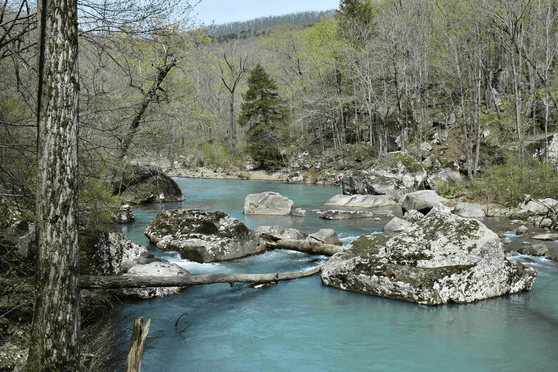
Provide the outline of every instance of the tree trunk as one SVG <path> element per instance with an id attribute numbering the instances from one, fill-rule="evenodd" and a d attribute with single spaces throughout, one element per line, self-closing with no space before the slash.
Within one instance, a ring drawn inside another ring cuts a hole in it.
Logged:
<path id="1" fill-rule="evenodd" d="M 264 274 L 215 274 L 193 275 L 169 276 L 82 276 L 79 284 L 80 288 L 87 289 L 101 288 L 106 289 L 136 288 L 155 287 L 173 287 L 190 286 L 220 283 L 228 283 L 232 286 L 236 282 L 261 283 L 267 283 L 275 281 L 288 280 L 315 275 L 321 271 L 321 267 L 317 267 L 306 271 Z"/>
<path id="2" fill-rule="evenodd" d="M 43 70 L 42 85 L 38 115 L 38 178 L 37 205 L 38 261 L 36 271 L 37 296 L 34 310 L 31 343 L 26 371 L 75 371 L 79 369 L 79 291 L 78 287 L 79 271 L 78 225 L 77 216 L 77 169 L 78 165 L 77 148 L 78 104 L 77 54 L 78 50 L 77 4 L 76 0 L 52 0 L 38 4 L 43 22 L 39 39 L 44 41 L 44 58 L 39 58 L 45 64 L 38 69 Z"/>
<path id="3" fill-rule="evenodd" d="M 144 326 L 143 322 L 145 317 L 140 317 L 135 319 L 131 338 L 129 352 L 128 354 L 125 372 L 140 372 L 146 340 L 149 331 L 150 325 L 150 318 Z"/>

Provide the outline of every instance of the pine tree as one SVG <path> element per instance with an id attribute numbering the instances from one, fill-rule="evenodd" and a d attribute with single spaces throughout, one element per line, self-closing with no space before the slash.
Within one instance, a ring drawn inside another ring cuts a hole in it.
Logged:
<path id="1" fill-rule="evenodd" d="M 282 160 L 280 149 L 280 145 L 282 141 L 287 113 L 284 101 L 279 96 L 277 86 L 275 82 L 258 63 L 250 74 L 248 81 L 248 90 L 242 96 L 244 101 L 241 105 L 241 113 L 238 120 L 239 124 L 243 126 L 249 125 L 247 135 L 248 145 L 246 150 L 252 157 L 256 161 L 260 163 L 262 168 L 267 169 L 271 169 L 275 167 L 278 161 Z"/>

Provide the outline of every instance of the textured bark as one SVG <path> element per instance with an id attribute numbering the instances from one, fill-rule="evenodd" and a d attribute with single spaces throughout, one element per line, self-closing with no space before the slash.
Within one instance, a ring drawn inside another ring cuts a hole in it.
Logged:
<path id="1" fill-rule="evenodd" d="M 140 372 L 146 340 L 149 331 L 150 325 L 150 318 L 144 326 L 143 322 L 145 317 L 140 317 L 135 319 L 131 338 L 129 351 L 127 361 L 125 372 Z"/>
<path id="2" fill-rule="evenodd" d="M 36 272 L 37 296 L 35 304 L 31 344 L 26 371 L 76 371 L 79 367 L 79 300 L 78 286 L 79 272 L 77 204 L 77 134 L 78 103 L 77 58 L 78 47 L 77 6 L 76 0 L 50 0 L 41 4 L 40 9 L 44 22 L 44 45 L 44 61 L 42 81 L 42 93 L 40 97 L 38 153 L 37 227 L 39 255 Z"/>
<path id="3" fill-rule="evenodd" d="M 321 266 L 302 272 L 293 272 L 262 274 L 213 274 L 177 276 L 83 276 L 80 280 L 80 287 L 86 289 L 100 288 L 107 289 L 133 288 L 156 287 L 168 287 L 189 286 L 220 283 L 228 283 L 232 285 L 236 282 L 261 283 L 267 283 L 275 281 L 288 280 L 311 276 L 320 272 Z"/>

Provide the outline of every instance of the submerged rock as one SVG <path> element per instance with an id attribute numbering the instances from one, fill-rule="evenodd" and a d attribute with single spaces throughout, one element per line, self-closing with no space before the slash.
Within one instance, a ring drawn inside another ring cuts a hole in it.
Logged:
<path id="1" fill-rule="evenodd" d="M 289 215 L 293 204 L 293 201 L 275 192 L 264 192 L 256 194 L 250 194 L 246 196 L 244 206 L 243 213 L 246 215 L 262 214 L 263 215 Z"/>
<path id="2" fill-rule="evenodd" d="M 238 220 L 221 211 L 210 212 L 194 209 L 181 209 L 183 210 L 166 211 L 160 212 L 145 230 L 145 234 L 158 248 L 168 251 L 177 251 L 183 258 L 198 262 L 215 262 L 235 259 L 261 253 L 266 249 L 259 245 L 259 237 Z"/>
<path id="3" fill-rule="evenodd" d="M 507 260 L 498 236 L 478 220 L 462 218 L 451 213 L 450 209 L 441 205 L 434 208 L 425 218 L 394 237 L 366 234 L 353 241 L 346 250 L 332 256 L 323 268 L 321 276 L 324 284 L 341 289 L 427 305 L 433 305 L 453 303 L 469 303 L 488 298 L 530 290 L 537 274 L 535 270 L 521 263 Z"/>

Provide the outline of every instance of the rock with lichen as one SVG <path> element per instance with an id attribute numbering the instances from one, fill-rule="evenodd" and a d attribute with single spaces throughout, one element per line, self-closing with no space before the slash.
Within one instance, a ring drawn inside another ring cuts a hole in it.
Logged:
<path id="1" fill-rule="evenodd" d="M 283 215 L 287 216 L 290 215 L 293 201 L 275 192 L 268 191 L 256 194 L 250 194 L 245 197 L 245 201 L 243 211 L 244 215 Z"/>
<path id="2" fill-rule="evenodd" d="M 265 246 L 260 246 L 258 236 L 237 219 L 230 216 L 226 213 L 221 211 L 210 212 L 197 209 L 181 209 L 183 210 L 166 211 L 160 212 L 145 230 L 145 234 L 158 248 L 168 251 L 177 251 L 183 258 L 198 262 L 216 262 L 235 259 L 261 253 L 265 250 Z"/>
<path id="3" fill-rule="evenodd" d="M 488 298 L 530 290 L 537 274 L 535 270 L 519 262 L 507 260 L 501 243 L 497 234 L 476 219 L 466 219 L 453 214 L 448 207 L 437 205 L 421 220 L 394 237 L 371 234 L 364 235 L 353 241 L 346 250 L 331 257 L 322 270 L 323 284 L 341 289 L 427 305 L 435 305 L 453 303 L 469 303 Z"/>

